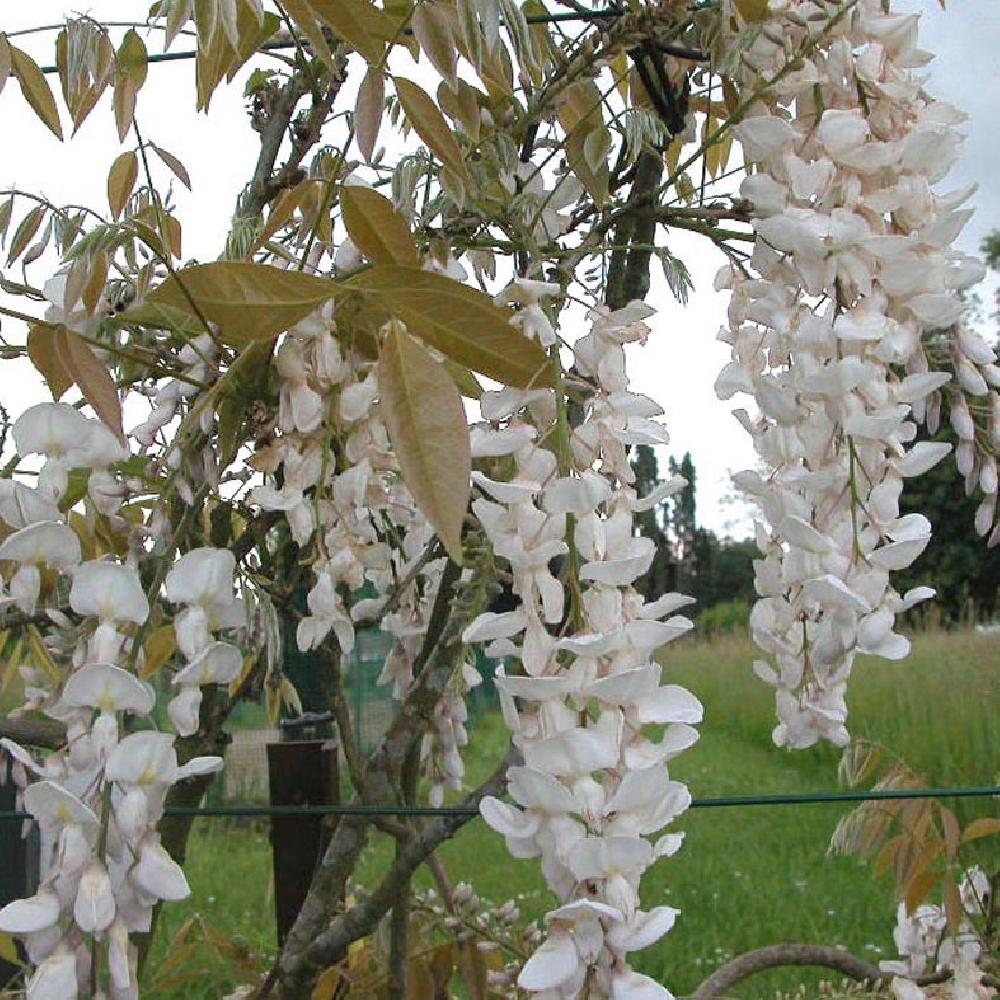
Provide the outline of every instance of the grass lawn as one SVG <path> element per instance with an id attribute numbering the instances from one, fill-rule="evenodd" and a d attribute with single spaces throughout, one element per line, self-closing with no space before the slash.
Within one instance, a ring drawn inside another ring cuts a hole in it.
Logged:
<path id="1" fill-rule="evenodd" d="M 717 964 L 739 951 L 787 939 L 841 945 L 873 960 L 890 953 L 894 906 L 889 881 L 877 881 L 856 860 L 825 856 L 829 837 L 844 806 L 822 805 L 691 810 L 677 825 L 688 834 L 680 854 L 661 862 L 644 879 L 644 904 L 667 903 L 683 910 L 674 932 L 637 959 L 638 968 L 662 980 L 679 996 L 688 992 Z M 862 660 L 857 667 L 850 698 L 852 733 L 885 742 L 936 786 L 988 784 L 1000 782 L 1000 745 L 994 728 L 1000 707 L 1000 660 L 997 638 L 973 633 L 918 635 L 912 657 L 901 663 Z M 670 647 L 664 661 L 668 678 L 689 686 L 707 705 L 702 741 L 676 762 L 671 774 L 688 782 L 695 797 L 834 789 L 838 753 L 828 747 L 790 753 L 772 746 L 773 694 L 750 673 L 754 649 L 745 641 L 719 640 L 709 644 L 689 642 Z M 270 956 L 274 951 L 269 844 L 265 825 L 203 819 L 195 828 L 186 869 L 194 892 L 188 901 L 165 908 L 149 966 L 151 982 L 163 960 L 168 940 L 191 914 L 199 913 L 210 926 Z M 497 902 L 520 896 L 522 912 L 539 916 L 550 906 L 535 862 L 510 859 L 499 837 L 477 819 L 440 851 L 452 880 L 469 880 L 484 898 Z M 199 979 L 149 993 L 151 997 L 217 1000 L 228 985 L 220 962 L 205 951 L 190 955 Z M 468 757 L 470 781 L 485 776 L 504 749 L 505 733 L 497 715 L 479 720 Z M 770 996 L 803 980 L 802 973 L 791 971 L 756 978 L 742 990 L 744 996 Z M 367 849 L 360 874 L 363 883 L 375 880 L 390 856 L 391 846 L 376 839 Z M 955 803 L 961 820 L 996 812 L 995 802 L 979 799 Z M 980 851 L 995 864 L 1000 853 L 987 843 Z"/>

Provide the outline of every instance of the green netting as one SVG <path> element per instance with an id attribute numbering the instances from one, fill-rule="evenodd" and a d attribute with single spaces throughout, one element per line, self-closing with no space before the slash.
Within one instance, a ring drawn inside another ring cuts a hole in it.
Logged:
<path id="1" fill-rule="evenodd" d="M 398 707 L 392 696 L 392 685 L 377 683 L 385 661 L 396 640 L 392 635 L 377 629 L 358 631 L 354 651 L 343 660 L 342 672 L 346 693 L 352 714 L 355 740 L 364 753 L 371 750 L 383 735 Z M 494 675 L 500 661 L 486 657 L 481 652 L 476 654 L 475 665 L 483 682 L 470 690 L 466 697 L 470 726 L 482 715 L 497 708 Z"/>

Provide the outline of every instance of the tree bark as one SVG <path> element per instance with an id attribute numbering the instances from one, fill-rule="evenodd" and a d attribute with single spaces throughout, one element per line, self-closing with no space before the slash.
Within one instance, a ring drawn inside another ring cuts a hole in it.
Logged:
<path id="1" fill-rule="evenodd" d="M 349 943 L 369 933 L 406 890 L 411 874 L 442 841 L 455 833 L 470 816 L 441 817 L 399 843 L 395 859 L 379 886 L 365 900 L 331 920 L 374 823 L 371 816 L 346 816 L 341 820 L 321 861 L 307 897 L 278 962 L 282 998 L 305 997 L 320 972 L 341 958 Z M 493 583 L 490 567 L 475 565 L 469 583 L 460 584 L 461 568 L 449 560 L 442 578 L 425 643 L 416 664 L 414 681 L 389 730 L 363 766 L 364 794 L 355 797 L 355 801 L 369 804 L 390 803 L 403 800 L 404 765 L 433 719 L 433 712 L 458 666 L 462 646 L 461 633 L 485 605 Z M 498 772 L 466 801 L 475 808 L 482 797 L 503 786 L 506 760 Z"/>
<path id="2" fill-rule="evenodd" d="M 841 949 L 823 945 L 788 942 L 783 942 L 754 950 L 735 957 L 705 979 L 687 1000 L 714 1000 L 731 995 L 732 988 L 747 978 L 770 969 L 785 967 L 817 967 L 829 969 L 855 981 L 874 984 L 889 981 L 894 977 L 874 964 Z M 949 970 L 917 978 L 915 982 L 919 985 L 929 985 L 946 981 L 952 976 Z"/>
<path id="3" fill-rule="evenodd" d="M 0 737 L 5 737 L 17 743 L 33 747 L 55 750 L 66 744 L 66 731 L 64 726 L 58 722 L 41 720 L 2 718 L 0 722 Z"/>

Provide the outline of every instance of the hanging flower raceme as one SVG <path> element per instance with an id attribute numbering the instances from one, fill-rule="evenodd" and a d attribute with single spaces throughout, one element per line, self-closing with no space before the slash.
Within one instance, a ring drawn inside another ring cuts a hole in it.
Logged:
<path id="1" fill-rule="evenodd" d="M 465 631 L 465 642 L 484 643 L 487 654 L 514 658 L 521 666 L 516 673 L 499 667 L 496 682 L 505 719 L 525 762 L 509 772 L 508 790 L 514 804 L 487 797 L 480 808 L 487 823 L 503 835 L 515 858 L 540 857 L 544 876 L 563 905 L 547 915 L 548 938 L 523 967 L 517 985 L 545 997 L 670 997 L 666 989 L 629 968 L 627 955 L 651 945 L 673 926 L 677 911 L 670 907 L 640 908 L 639 881 L 651 864 L 678 851 L 683 835 L 662 832 L 691 802 L 686 786 L 669 778 L 667 762 L 696 741 L 702 705 L 682 687 L 662 683 L 658 651 L 691 628 L 691 621 L 673 613 L 690 600 L 676 593 L 646 604 L 632 585 L 648 569 L 654 554 L 653 542 L 634 534 L 633 513 L 650 508 L 684 483 L 677 479 L 651 497 L 636 498 L 628 446 L 667 440 L 656 403 L 627 389 L 624 344 L 645 341 L 650 310 L 636 303 L 618 312 L 596 311 L 590 331 L 575 344 L 576 370 L 595 385 L 583 422 L 573 428 L 558 422 L 551 390 L 486 392 L 480 406 L 491 423 L 473 430 L 473 455 L 489 461 L 511 456 L 514 474 L 504 480 L 474 473 L 481 495 L 472 506 L 498 556 L 509 565 L 519 605 L 514 611 L 482 613 Z M 506 298 L 529 305 L 539 289 L 522 284 Z M 664 727 L 659 741 L 649 738 L 649 725 Z"/>
<path id="2" fill-rule="evenodd" d="M 23 665 L 24 711 L 39 711 L 65 726 L 65 746 L 39 761 L 11 740 L 2 740 L 2 752 L 13 761 L 20 807 L 31 814 L 41 833 L 41 881 L 35 896 L 11 903 L 0 912 L 0 931 L 19 936 L 34 968 L 26 987 L 31 1000 L 75 998 L 89 979 L 93 954 L 106 958 L 109 996 L 121 1000 L 137 996 L 137 951 L 129 936 L 150 930 L 153 908 L 160 899 L 181 899 L 189 893 L 183 873 L 162 847 L 156 828 L 168 790 L 180 780 L 217 771 L 222 759 L 201 757 L 178 767 L 173 735 L 146 729 L 155 704 L 154 689 L 135 672 L 144 659 L 136 641 L 150 618 L 150 603 L 134 561 L 82 558 L 96 542 L 91 524 L 98 522 L 117 550 L 134 556 L 131 524 L 118 514 L 126 486 L 109 468 L 129 455 L 105 424 L 64 403 L 39 403 L 15 420 L 13 437 L 20 456 L 43 456 L 36 488 L 6 479 L 0 488 L 0 515 L 8 530 L 0 551 L 8 576 L 8 602 L 56 627 L 38 638 L 49 666 Z M 236 626 L 232 556 L 227 552 L 203 551 L 182 557 L 167 576 L 168 599 L 181 606 L 178 646 L 190 662 L 176 677 L 182 688 L 230 680 L 238 671 L 242 655 L 233 647 L 210 640 L 212 630 Z M 72 473 L 85 475 L 84 515 L 64 515 L 61 508 Z"/>
<path id="3" fill-rule="evenodd" d="M 244 624 L 244 612 L 234 593 L 235 559 L 229 550 L 204 547 L 186 552 L 171 568 L 166 577 L 164 590 L 166 599 L 183 608 L 175 615 L 174 624 L 177 648 L 187 660 L 187 665 L 174 675 L 172 682 L 179 690 L 168 705 L 169 715 L 179 735 L 188 736 L 197 731 L 204 686 L 208 684 L 228 684 L 238 677 L 242 664 L 242 654 L 238 648 L 228 643 L 214 640 L 213 633 L 225 629 L 237 628 Z"/>
<path id="4" fill-rule="evenodd" d="M 777 691 L 777 744 L 803 748 L 823 738 L 841 746 L 847 741 L 845 687 L 857 652 L 898 659 L 906 655 L 910 643 L 894 631 L 895 616 L 934 594 L 922 587 L 901 596 L 890 586 L 890 572 L 908 567 L 930 542 L 930 523 L 920 514 L 899 515 L 904 480 L 926 471 L 949 452 L 949 446 L 916 440 L 918 420 L 950 376 L 929 366 L 924 346 L 928 334 L 957 323 L 963 309 L 958 294 L 982 274 L 979 264 L 949 247 L 970 214 L 960 207 L 969 192 L 941 197 L 932 190 L 957 154 L 959 113 L 927 97 L 914 70 L 929 58 L 916 48 L 916 17 L 888 14 L 876 0 L 860 0 L 851 6 L 824 4 L 784 5 L 741 56 L 747 89 L 762 75 L 780 79 L 736 128 L 747 161 L 757 166 L 740 191 L 753 206 L 756 240 L 748 268 L 724 267 L 717 285 L 730 288 L 729 327 L 722 335 L 733 353 L 715 388 L 723 399 L 741 391 L 755 397 L 757 414 L 737 411 L 768 471 L 741 473 L 735 481 L 759 506 L 756 584 L 760 597 L 750 620 L 755 641 L 776 663 L 759 662 L 754 670 Z M 985 388 L 960 348 L 963 337 L 983 365 L 994 360 L 965 333 L 955 341 L 963 392 Z M 807 45 L 810 53 L 792 73 L 786 68 Z M 984 465 L 985 483 L 995 498 L 994 478 Z M 816 23 L 802 15 L 812 8 Z"/>
<path id="5" fill-rule="evenodd" d="M 5 739 L 2 749 L 16 761 L 21 804 L 40 827 L 42 844 L 41 885 L 33 897 L 8 904 L 0 913 L 0 931 L 20 936 L 35 970 L 27 984 L 27 996 L 33 1000 L 76 998 L 78 985 L 88 979 L 92 954 L 89 941 L 99 942 L 108 962 L 110 997 L 136 997 L 136 949 L 129 934 L 149 931 L 154 905 L 161 899 L 182 899 L 189 891 L 183 873 L 162 847 L 156 829 L 169 787 L 186 777 L 214 772 L 221 764 L 220 758 L 196 758 L 179 768 L 172 734 L 143 730 L 121 737 L 123 719 L 144 720 L 153 712 L 154 690 L 130 669 L 131 628 L 143 626 L 149 614 L 149 604 L 134 567 L 107 561 L 90 561 L 74 566 L 69 558 L 57 566 L 48 550 L 47 566 L 72 572 L 68 606 L 84 620 L 67 678 L 59 690 L 39 692 L 35 706 L 66 725 L 66 748 L 53 754 L 39 767 L 24 749 Z M 183 574 L 172 581 L 172 589 L 211 606 L 207 593 L 223 594 L 203 578 L 193 581 Z M 40 521 L 11 536 L 37 529 L 52 535 L 58 529 L 77 540 L 74 531 L 62 522 Z M 32 502 L 22 494 L 20 510 L 32 510 Z M 73 547 L 62 539 L 62 551 Z M 42 779 L 27 783 L 28 774 Z"/>
<path id="6" fill-rule="evenodd" d="M 328 304 L 294 326 L 279 348 L 276 368 L 280 381 L 278 413 L 270 443 L 255 456 L 252 464 L 269 479 L 251 491 L 250 500 L 264 510 L 282 512 L 295 542 L 302 547 L 314 541 L 318 555 L 312 566 L 314 578 L 306 598 L 307 612 L 297 626 L 297 643 L 304 652 L 320 646 L 332 632 L 343 655 L 352 653 L 356 624 L 380 616 L 381 629 L 396 638 L 377 683 L 391 685 L 394 699 L 403 699 L 410 688 L 413 665 L 425 638 L 445 559 L 424 557 L 435 536 L 401 479 L 379 406 L 377 375 L 372 360 L 353 350 L 344 351 L 334 336 L 337 329 L 334 308 Z M 441 802 L 445 788 L 461 789 L 464 771 L 459 749 L 466 744 L 464 692 L 481 678 L 469 667 L 457 674 L 435 712 L 435 727 L 422 743 L 421 760 L 424 773 L 431 779 L 431 801 Z M 386 543 L 378 523 L 389 524 L 400 543 L 397 548 Z M 359 598 L 357 593 L 368 586 L 379 596 Z M 382 615 L 391 593 L 395 608 Z M 332 439 L 343 443 L 335 455 L 330 447 Z"/>

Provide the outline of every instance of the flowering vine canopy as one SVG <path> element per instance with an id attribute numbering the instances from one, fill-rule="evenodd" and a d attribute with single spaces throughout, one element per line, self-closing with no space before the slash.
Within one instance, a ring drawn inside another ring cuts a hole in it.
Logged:
<path id="1" fill-rule="evenodd" d="M 61 105 L 19 37 L 0 34 L 0 88 L 14 80 L 34 113 L 60 138 L 67 114 L 75 132 L 107 96 L 123 148 L 109 163 L 107 209 L 64 207 L 19 189 L 0 204 L 11 276 L 2 312 L 29 324 L 24 354 L 52 393 L 14 419 L 0 498 L 5 654 L 23 682 L 23 714 L 59 724 L 53 752 L 41 757 L 4 737 L 23 805 L 43 832 L 43 877 L 36 895 L 0 909 L 0 931 L 20 936 L 31 964 L 28 998 L 138 997 L 138 936 L 150 929 L 155 907 L 189 892 L 160 820 L 175 790 L 219 769 L 214 743 L 233 703 L 264 691 L 274 710 L 299 698 L 280 666 L 282 628 L 323 665 L 352 650 L 357 629 L 376 623 L 395 640 L 382 672 L 401 710 L 366 769 L 370 802 L 408 755 L 417 761 L 433 806 L 464 786 L 465 692 L 480 681 L 474 650 L 502 659 L 495 685 L 517 757 L 478 808 L 517 859 L 536 858 L 556 899 L 544 941 L 518 972 L 517 987 L 544 1000 L 669 998 L 667 988 L 632 970 L 629 957 L 670 932 L 678 911 L 641 902 L 642 873 L 681 848 L 682 834 L 668 829 L 692 801 L 668 763 L 696 742 L 703 706 L 670 678 L 664 647 L 692 628 L 681 593 L 646 602 L 635 587 L 655 554 L 634 523 L 685 484 L 677 478 L 639 496 L 629 450 L 669 442 L 660 404 L 631 388 L 629 373 L 657 325 L 645 298 L 653 254 L 678 286 L 686 273 L 661 240 L 673 227 L 699 232 L 721 251 L 716 287 L 731 293 L 722 339 L 732 352 L 716 383 L 761 459 L 735 481 L 756 505 L 755 673 L 776 691 L 778 745 L 848 742 L 846 687 L 858 652 L 901 660 L 910 648 L 895 621 L 934 590 L 896 591 L 891 576 L 918 558 L 931 537 L 927 517 L 899 512 L 904 483 L 944 459 L 951 447 L 931 441 L 945 412 L 959 441 L 954 458 L 969 490 L 982 492 L 975 528 L 995 543 L 1000 370 L 992 347 L 962 323 L 962 293 L 982 277 L 982 264 L 955 249 L 971 193 L 940 187 L 959 150 L 961 112 L 927 94 L 915 15 L 893 13 L 882 0 L 658 0 L 605 8 L 508 0 L 284 0 L 163 0 L 123 35 L 81 16 L 59 30 L 55 48 Z M 163 182 L 191 184 L 182 161 L 157 144 L 141 100 L 151 39 L 194 45 L 197 108 L 249 63 L 247 98 L 262 148 L 218 260 L 184 262 L 181 222 Z M 299 997 L 364 919 L 323 907 L 321 875 L 278 963 L 286 995 Z M 492 603 L 498 579 L 514 596 L 502 611 Z"/>

